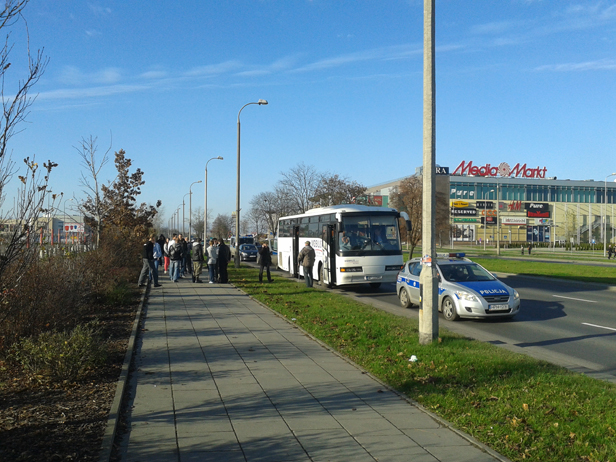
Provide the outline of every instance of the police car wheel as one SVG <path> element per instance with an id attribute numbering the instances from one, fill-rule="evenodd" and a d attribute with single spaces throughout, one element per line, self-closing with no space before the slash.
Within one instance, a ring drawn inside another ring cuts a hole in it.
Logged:
<path id="1" fill-rule="evenodd" d="M 445 319 L 449 321 L 454 321 L 459 319 L 454 302 L 450 297 L 445 297 L 442 303 L 442 312 Z"/>
<path id="2" fill-rule="evenodd" d="M 402 288 L 399 293 L 399 299 L 401 306 L 405 308 L 409 308 L 411 305 L 411 300 L 409 295 L 406 289 Z"/>

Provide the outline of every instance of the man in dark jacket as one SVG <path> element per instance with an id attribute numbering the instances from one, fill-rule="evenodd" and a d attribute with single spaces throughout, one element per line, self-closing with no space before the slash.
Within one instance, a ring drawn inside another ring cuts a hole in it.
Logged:
<path id="1" fill-rule="evenodd" d="M 310 246 L 310 241 L 306 241 L 305 246 L 300 252 L 298 256 L 298 263 L 303 266 L 305 282 L 307 287 L 313 287 L 313 276 L 312 274 L 316 256 L 314 249 Z"/>
<path id="2" fill-rule="evenodd" d="M 219 243 L 218 256 L 218 260 L 217 260 L 219 283 L 228 283 L 228 276 L 227 267 L 231 257 L 229 247 L 224 243 L 224 239 L 220 238 Z"/>
<path id="3" fill-rule="evenodd" d="M 156 235 L 151 235 L 149 240 L 143 245 L 142 253 L 143 265 L 140 275 L 138 283 L 139 287 L 145 286 L 146 280 L 150 271 L 153 275 L 154 283 L 154 287 L 158 287 L 162 286 L 158 282 L 158 274 L 154 265 L 154 258 L 153 253 L 154 243 L 156 240 Z"/>
<path id="4" fill-rule="evenodd" d="M 272 262 L 271 257 L 271 252 L 268 246 L 267 242 L 264 242 L 258 252 L 259 256 L 259 282 L 262 282 L 264 268 L 266 268 L 266 273 L 268 282 L 272 282 L 270 271 L 270 266 Z"/>

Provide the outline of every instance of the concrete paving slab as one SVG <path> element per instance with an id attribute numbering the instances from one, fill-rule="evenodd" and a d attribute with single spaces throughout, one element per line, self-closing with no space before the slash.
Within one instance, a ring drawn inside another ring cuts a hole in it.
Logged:
<path id="1" fill-rule="evenodd" d="M 172 285 L 163 281 L 163 291 L 151 292 L 135 359 L 136 371 L 133 375 L 128 431 L 121 440 L 120 453 L 122 461 L 264 461 L 268 462 L 339 461 L 481 461 L 507 460 L 487 453 L 393 392 L 348 361 L 344 360 L 277 315 L 229 285 L 207 284 L 193 285 L 184 280 Z"/>

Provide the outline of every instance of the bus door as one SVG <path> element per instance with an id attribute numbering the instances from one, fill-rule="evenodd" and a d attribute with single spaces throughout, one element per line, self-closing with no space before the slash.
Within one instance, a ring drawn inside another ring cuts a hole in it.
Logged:
<path id="1" fill-rule="evenodd" d="M 292 248 L 292 259 L 290 267 L 290 271 L 293 275 L 293 277 L 298 278 L 299 276 L 299 271 L 298 258 L 300 250 L 299 236 L 299 232 L 300 228 L 298 224 L 294 224 L 292 227 L 293 232 L 292 237 L 293 235 Z"/>
<path id="2" fill-rule="evenodd" d="M 336 226 L 332 224 L 330 225 L 323 225 L 322 228 L 323 259 L 323 266 L 321 274 L 319 276 L 321 280 L 321 284 L 331 287 L 336 283 L 336 245 L 337 241 L 336 236 Z"/>

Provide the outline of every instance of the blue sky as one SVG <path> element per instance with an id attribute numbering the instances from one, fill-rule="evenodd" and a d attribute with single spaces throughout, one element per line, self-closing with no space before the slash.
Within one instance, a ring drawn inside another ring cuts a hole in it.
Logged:
<path id="1" fill-rule="evenodd" d="M 283 172 L 302 162 L 324 172 L 337 173 L 368 186 L 409 175 L 422 163 L 422 78 L 423 2 L 412 0 L 333 0 L 135 1 L 32 0 L 25 11 L 32 49 L 44 48 L 51 62 L 35 90 L 39 94 L 21 131 L 10 142 L 13 160 L 35 155 L 39 161 L 50 159 L 60 164 L 51 177 L 54 192 L 83 197 L 78 180 L 82 168 L 75 148 L 83 137 L 98 136 L 99 151 L 122 149 L 146 175 L 141 201 L 151 203 L 162 199 L 165 219 L 180 205 L 192 182 L 203 180 L 205 161 L 221 155 L 225 160 L 208 163 L 208 207 L 216 214 L 235 210 L 237 113 L 245 103 L 267 99 L 269 106 L 247 106 L 242 112 L 242 211 L 247 212 L 252 196 L 272 189 Z M 521 162 L 547 168 L 548 177 L 602 180 L 616 168 L 616 1 L 515 0 L 469 1 L 436 0 L 437 163 L 454 169 L 463 159 L 477 165 Z M 25 26 L 22 20 L 13 26 L 13 64 L 6 76 L 8 87 L 24 75 Z M 202 184 L 193 186 L 193 207 L 204 204 Z M 103 172 L 106 180 L 115 177 L 112 161 Z M 14 180 L 7 191 L 7 204 L 12 203 Z"/>

